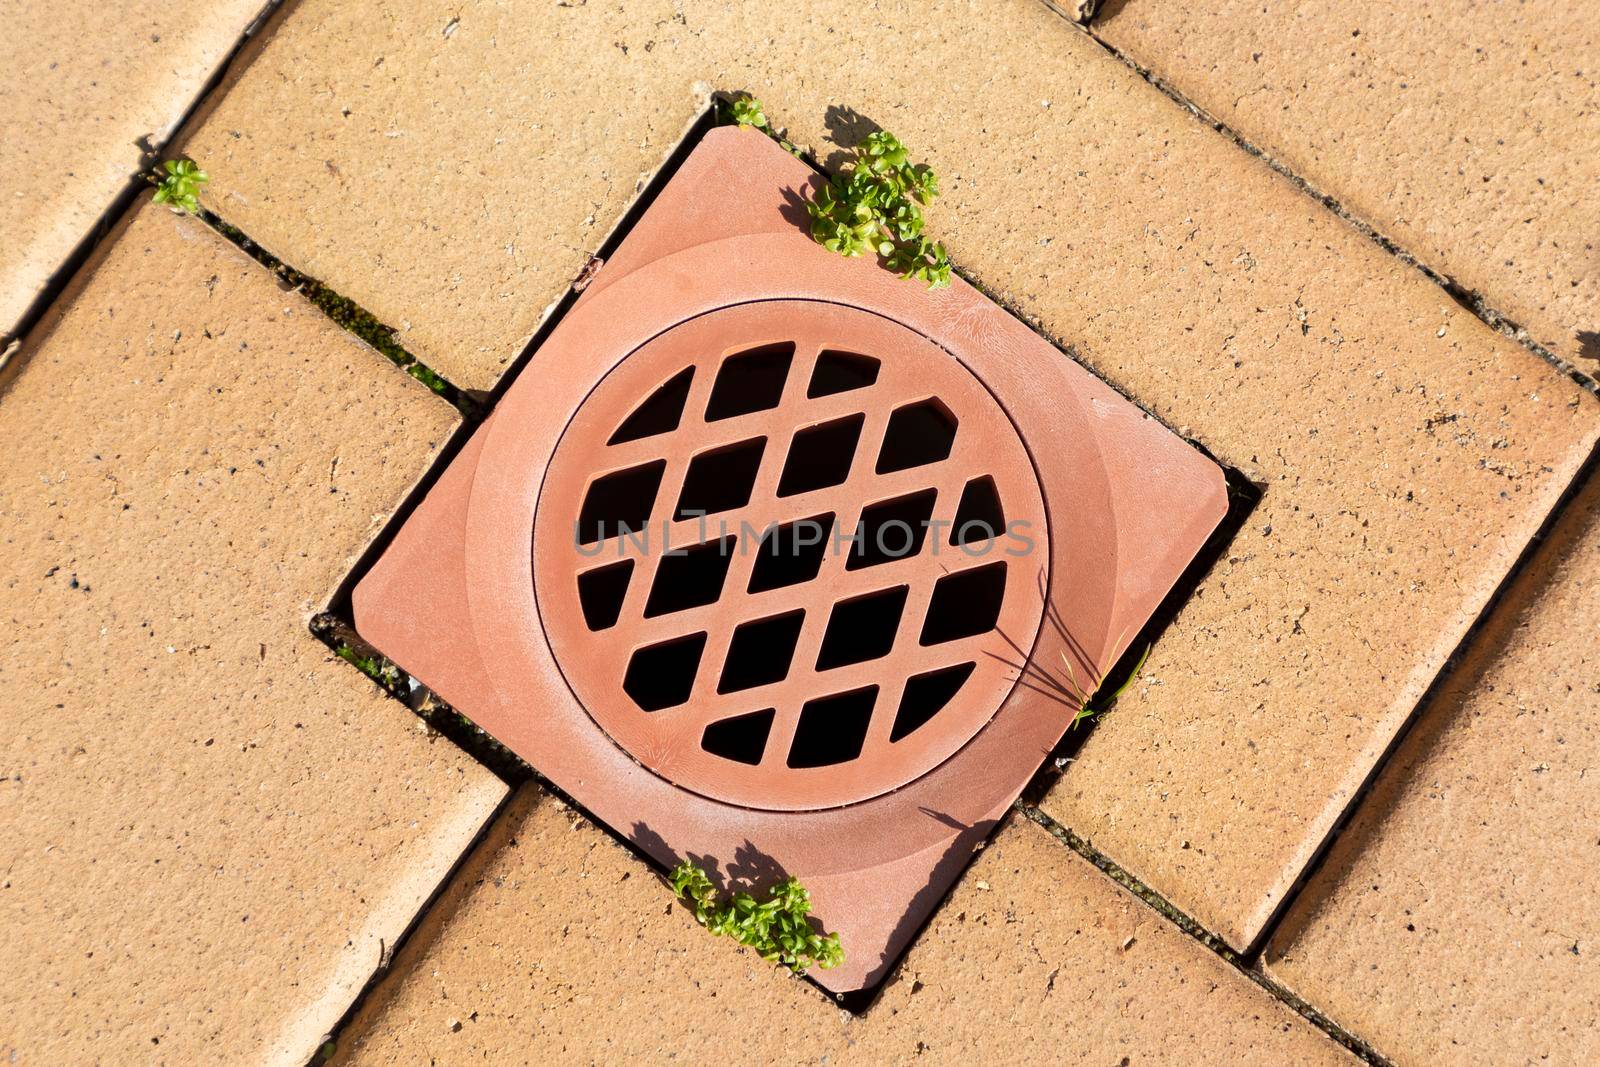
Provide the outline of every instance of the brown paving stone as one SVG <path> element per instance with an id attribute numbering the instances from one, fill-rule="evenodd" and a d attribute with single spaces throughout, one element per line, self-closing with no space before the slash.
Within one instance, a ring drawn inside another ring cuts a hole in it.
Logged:
<path id="1" fill-rule="evenodd" d="M 148 4 L 78 0 L 52 3 L 0 1 L 0 100 L 6 101 L 0 109 L 0 335 L 9 334 L 41 289 L 141 167 L 141 139 L 153 147 L 164 142 L 202 88 L 266 5 L 265 0 L 226 0 L 198 5 Z"/>
<path id="2" fill-rule="evenodd" d="M 504 784 L 444 740 L 428 740 L 414 720 L 310 636 L 306 623 L 454 426 L 454 413 L 198 222 L 148 206 L 139 210 L 59 316 L 38 329 L 0 397 L 0 617 L 5 623 L 0 678 L 7 713 L 0 827 L 0 916 L 8 963 L 0 977 L 0 1058 L 22 1063 L 229 1061 L 304 1063 L 504 795 Z"/>
<path id="3" fill-rule="evenodd" d="M 212 203 L 275 250 L 412 331 L 408 341 L 469 386 L 489 383 L 631 195 L 637 175 L 661 158 L 699 105 L 695 84 L 755 90 L 798 139 L 824 151 L 862 115 L 890 126 L 944 174 L 946 193 L 931 215 L 958 260 L 1000 297 L 1022 308 L 1123 389 L 1265 489 L 1251 520 L 1153 654 L 1140 685 L 1098 729 L 1046 807 L 1234 945 L 1251 942 L 1583 460 L 1600 429 L 1595 400 L 1454 304 L 1440 290 L 1173 103 L 1036 2 L 882 5 L 873 24 L 852 4 L 704 6 L 521 8 L 462 14 L 445 4 L 411 7 L 376 24 L 357 8 L 309 0 L 290 16 L 190 147 L 215 175 Z"/>
<path id="4" fill-rule="evenodd" d="M 1600 370 L 1600 125 L 1600 22 L 1589 5 L 1438 0 L 1399 4 L 1343 0 L 1233 0 L 1192 6 L 1169 0 L 1110 0 L 1094 27 L 1095 33 L 1433 268 L 1481 294 L 1487 304 L 1526 327 L 1532 337 L 1593 375 Z"/>
<path id="5" fill-rule="evenodd" d="M 1600 496 L 1600 480 L 1592 477 L 1426 711 L 1269 946 L 1266 966 L 1273 976 L 1402 1063 L 1600 1063 L 1600 835 Z"/>
<path id="6" fill-rule="evenodd" d="M 864 1017 L 853 1017 L 778 969 L 700 930 L 655 876 L 602 833 L 532 786 L 518 796 L 397 958 L 396 966 L 340 1037 L 340 1063 L 639 1062 L 670 1056 L 690 1062 L 894 1063 L 924 1054 L 937 1063 L 1008 1058 L 1030 1062 L 1353 1063 L 1346 1052 L 1260 988 L 1121 889 L 1031 821 L 1015 820 L 983 853 L 913 950 L 898 977 Z"/>

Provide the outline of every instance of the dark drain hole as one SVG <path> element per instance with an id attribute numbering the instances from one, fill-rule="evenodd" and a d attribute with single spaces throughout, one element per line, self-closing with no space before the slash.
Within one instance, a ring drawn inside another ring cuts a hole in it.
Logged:
<path id="1" fill-rule="evenodd" d="M 720 596 L 733 553 L 736 538 L 730 536 L 681 550 L 676 549 L 661 556 L 644 612 L 644 617 L 653 617 L 714 603 Z"/>
<path id="2" fill-rule="evenodd" d="M 995 483 L 989 476 L 971 480 L 966 484 L 959 503 L 950 541 L 953 546 L 988 542 L 1004 532 L 1006 525 Z"/>
<path id="3" fill-rule="evenodd" d="M 975 669 L 975 663 L 970 662 L 914 676 L 907 680 L 891 731 L 890 742 L 896 742 L 923 726 L 942 710 L 963 686 Z"/>
<path id="4" fill-rule="evenodd" d="M 951 412 L 936 400 L 928 400 L 896 409 L 890 418 L 876 464 L 876 474 L 884 474 L 942 461 L 950 455 L 957 428 L 957 420 Z"/>
<path id="5" fill-rule="evenodd" d="M 794 351 L 792 341 L 760 347 L 727 357 L 720 366 L 706 410 L 705 420 L 714 421 L 774 408 L 780 401 Z"/>
<path id="6" fill-rule="evenodd" d="M 717 691 L 721 694 L 752 688 L 781 681 L 788 673 L 805 615 L 804 610 L 742 624 L 735 629 L 724 664 Z"/>
<path id="7" fill-rule="evenodd" d="M 677 429 L 692 383 L 695 368 L 691 366 L 680 372 L 659 388 L 622 423 L 608 441 L 609 446 L 672 432 Z"/>
<path id="8" fill-rule="evenodd" d="M 879 687 L 874 686 L 808 701 L 802 708 L 787 761 L 789 768 L 815 768 L 848 762 L 860 756 L 870 722 Z"/>
<path id="9" fill-rule="evenodd" d="M 880 658 L 891 652 L 909 588 L 900 586 L 834 605 L 816 662 L 816 669 L 821 671 Z"/>
<path id="10" fill-rule="evenodd" d="M 578 594 L 585 623 L 591 631 L 605 630 L 616 623 L 623 605 L 634 565 L 631 559 L 584 572 L 578 576 Z"/>
<path id="11" fill-rule="evenodd" d="M 589 544 L 630 532 L 644 530 L 650 517 L 665 468 L 665 460 L 656 461 L 607 475 L 593 482 L 586 493 L 579 519 L 579 543 Z"/>
<path id="12" fill-rule="evenodd" d="M 848 477 L 864 420 L 864 415 L 857 414 L 799 431 L 793 436 L 777 491 L 778 496 L 785 497 L 842 484 Z"/>
<path id="13" fill-rule="evenodd" d="M 807 392 L 807 397 L 812 399 L 867 387 L 876 382 L 880 367 L 879 361 L 871 357 L 835 350 L 824 350 L 819 354 Z"/>
<path id="14" fill-rule="evenodd" d="M 747 591 L 756 593 L 810 581 L 818 574 L 832 535 L 835 516 L 830 512 L 821 515 L 774 527 L 765 534 L 758 549 Z"/>
<path id="15" fill-rule="evenodd" d="M 775 715 L 775 709 L 766 709 L 762 711 L 721 720 L 707 725 L 702 737 L 702 748 L 709 753 L 740 763 L 757 766 L 761 761 Z"/>
<path id="16" fill-rule="evenodd" d="M 633 653 L 623 680 L 623 690 L 644 711 L 651 712 L 683 704 L 689 699 L 707 637 L 704 632 L 640 649 Z"/>
<path id="17" fill-rule="evenodd" d="M 990 564 L 940 578 L 935 586 L 920 638 L 920 644 L 926 646 L 977 635 L 992 629 L 997 622 L 1005 592 L 1006 563 Z"/>
<path id="18" fill-rule="evenodd" d="M 716 513 L 742 507 L 748 503 L 764 451 L 765 438 L 757 438 L 697 455 L 689 465 L 677 504 L 675 519 L 679 521 L 696 516 Z"/>
<path id="19" fill-rule="evenodd" d="M 858 533 L 846 563 L 846 570 L 855 570 L 917 555 L 922 549 L 937 495 L 935 490 L 930 489 L 903 497 L 871 505 L 863 509 Z"/>

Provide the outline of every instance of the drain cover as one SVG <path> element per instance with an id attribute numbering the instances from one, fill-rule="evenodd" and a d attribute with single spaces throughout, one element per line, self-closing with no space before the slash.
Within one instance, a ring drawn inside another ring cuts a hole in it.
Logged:
<path id="1" fill-rule="evenodd" d="M 817 181 L 807 167 L 755 132 L 723 128 L 706 134 L 357 584 L 352 599 L 358 632 L 663 865 L 692 854 L 725 883 L 765 885 L 785 871 L 804 880 L 821 923 L 840 934 L 846 962 L 814 977 L 837 992 L 876 984 L 1067 728 L 1076 708 L 1065 692 L 1101 676 L 1140 631 L 1227 509 L 1221 470 L 963 282 L 933 294 L 862 260 L 844 260 L 812 244 L 793 208 Z"/>
<path id="2" fill-rule="evenodd" d="M 556 447 L 535 515 L 534 574 L 541 617 L 562 671 L 591 717 L 642 765 L 686 788 L 731 803 L 779 810 L 849 804 L 895 789 L 943 762 L 983 727 L 1015 685 L 1017 671 L 991 648 L 996 630 L 1016 648 L 1031 648 L 1043 610 L 1027 557 L 1049 558 L 1041 491 L 1022 442 L 998 403 L 972 374 L 929 340 L 876 314 L 828 302 L 758 301 L 712 312 L 666 331 L 620 363 L 585 401 Z"/>

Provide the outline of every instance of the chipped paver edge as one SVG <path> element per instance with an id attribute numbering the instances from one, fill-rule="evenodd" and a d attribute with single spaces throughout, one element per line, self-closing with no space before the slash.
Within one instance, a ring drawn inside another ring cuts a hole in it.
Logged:
<path id="1" fill-rule="evenodd" d="M 17 348 L 30 341 L 31 335 L 54 307 L 65 300 L 72 282 L 97 262 L 95 251 L 111 242 L 120 222 L 143 192 L 152 188 L 149 169 L 129 174 L 123 187 L 108 200 L 107 204 L 40 286 L 38 291 L 13 321 L 0 328 L 0 372 L 2 376 Z M 238 38 L 194 92 L 184 110 L 160 142 L 147 142 L 150 151 L 140 151 L 147 164 L 152 167 L 178 149 L 188 132 L 197 127 L 201 117 L 225 91 L 235 71 L 247 65 L 246 53 L 253 41 L 270 36 L 269 31 L 293 5 L 291 0 L 263 0 L 260 10 L 243 29 Z"/>

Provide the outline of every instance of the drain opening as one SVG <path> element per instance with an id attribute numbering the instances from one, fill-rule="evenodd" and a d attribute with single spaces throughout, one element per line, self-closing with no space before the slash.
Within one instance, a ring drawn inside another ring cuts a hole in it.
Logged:
<path id="1" fill-rule="evenodd" d="M 952 641 L 985 633 L 996 625 L 1004 600 L 1007 565 L 1001 561 L 943 577 L 936 584 L 922 630 L 919 644 L 926 646 Z"/>
<path id="2" fill-rule="evenodd" d="M 751 594 L 812 581 L 817 576 L 833 534 L 835 516 L 831 512 L 774 527 L 765 534 L 758 548 L 747 590 Z"/>
<path id="3" fill-rule="evenodd" d="M 851 416 L 799 431 L 793 437 L 777 491 L 779 497 L 786 497 L 843 484 L 848 478 L 864 420 L 862 413 Z"/>
<path id="4" fill-rule="evenodd" d="M 666 463 L 643 536 L 630 536 L 615 561 L 535 533 L 535 580 L 552 609 L 544 623 L 559 663 L 583 706 L 616 744 L 657 775 L 702 796 L 759 810 L 816 811 L 852 805 L 893 791 L 936 768 L 982 731 L 1015 685 L 1008 642 L 1030 643 L 1041 619 L 1034 568 L 996 568 L 997 590 L 981 577 L 951 584 L 946 578 L 989 563 L 946 548 L 959 499 L 970 498 L 963 518 L 1003 513 L 1049 543 L 1034 469 L 1009 417 L 972 373 L 921 337 L 874 314 L 836 304 L 788 299 L 732 305 L 686 321 L 655 337 L 608 372 L 573 415 L 544 479 L 538 513 L 569 523 L 595 478 L 595 458 L 622 427 L 678 425 L 635 445 L 630 470 L 654 460 Z M 632 572 L 584 575 L 625 558 Z M 698 632 L 705 637 L 671 657 L 673 643 Z M 658 661 L 665 676 L 651 683 L 646 669 Z M 666 646 L 656 657 L 632 653 Z M 691 384 L 679 412 L 676 395 Z"/>
<path id="5" fill-rule="evenodd" d="M 661 556 L 644 611 L 645 617 L 649 618 L 711 604 L 720 598 L 733 553 L 736 539 L 730 536 L 672 552 Z"/>
<path id="6" fill-rule="evenodd" d="M 709 423 L 778 407 L 795 349 L 794 343 L 780 343 L 749 350 L 727 357 L 720 366 L 704 416 Z"/>
<path id="7" fill-rule="evenodd" d="M 633 412 L 607 441 L 607 445 L 615 445 L 671 432 L 677 429 L 692 385 L 695 367 L 690 366 L 674 376 Z"/>
<path id="8" fill-rule="evenodd" d="M 868 506 L 863 511 L 856 538 L 846 563 L 846 570 L 856 570 L 918 555 L 922 550 L 937 496 L 936 490 L 930 489 Z"/>
<path id="9" fill-rule="evenodd" d="M 818 656 L 815 669 L 822 671 L 880 658 L 887 656 L 893 647 L 909 589 L 905 585 L 834 604 Z"/>
<path id="10" fill-rule="evenodd" d="M 935 399 L 897 408 L 890 417 L 876 465 L 876 472 L 880 475 L 943 461 L 949 457 L 956 436 L 957 419 L 943 404 Z"/>
<path id="11" fill-rule="evenodd" d="M 831 766 L 851 761 L 860 757 L 878 693 L 876 685 L 809 701 L 801 709 L 787 761 L 788 767 L 796 769 Z"/>
<path id="12" fill-rule="evenodd" d="M 735 762 L 751 765 L 760 765 L 775 716 L 775 709 L 768 709 L 707 724 L 702 736 L 701 747 L 707 752 Z"/>
<path id="13" fill-rule="evenodd" d="M 951 531 L 950 544 L 957 547 L 972 544 L 983 544 L 991 541 L 1005 531 L 1006 525 L 997 489 L 992 478 L 984 477 L 970 480 L 964 488 Z"/>
<path id="14" fill-rule="evenodd" d="M 707 637 L 706 633 L 698 633 L 691 636 L 639 649 L 631 655 L 623 683 L 623 690 L 643 711 L 652 712 L 686 703 L 691 693 Z"/>
<path id="15" fill-rule="evenodd" d="M 972 661 L 952 667 L 913 676 L 907 680 L 890 734 L 891 743 L 899 741 L 927 723 L 951 701 L 970 677 L 976 666 Z"/>
<path id="16" fill-rule="evenodd" d="M 872 357 L 844 351 L 824 349 L 819 353 L 806 396 L 812 399 L 868 387 L 876 383 L 881 363 Z"/>
<path id="17" fill-rule="evenodd" d="M 609 538 L 644 530 L 650 517 L 666 465 L 664 459 L 606 475 L 595 480 L 588 489 L 579 515 L 579 543 L 592 544 Z"/>
<path id="18" fill-rule="evenodd" d="M 616 624 L 622 608 L 634 566 L 632 559 L 583 572 L 578 577 L 578 594 L 585 623 L 592 632 L 607 629 Z"/>
<path id="19" fill-rule="evenodd" d="M 806 613 L 802 610 L 739 625 L 733 633 L 717 690 L 719 694 L 754 688 L 783 680 L 787 676 Z"/>
<path id="20" fill-rule="evenodd" d="M 680 521 L 697 516 L 714 514 L 745 506 L 749 501 L 766 443 L 764 437 L 754 439 L 696 455 L 689 465 L 675 511 L 675 520 Z"/>

